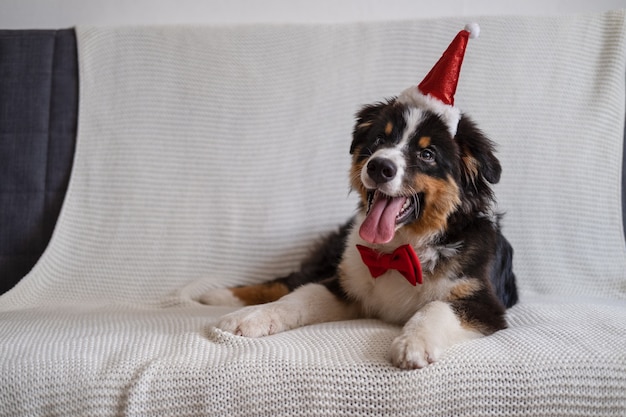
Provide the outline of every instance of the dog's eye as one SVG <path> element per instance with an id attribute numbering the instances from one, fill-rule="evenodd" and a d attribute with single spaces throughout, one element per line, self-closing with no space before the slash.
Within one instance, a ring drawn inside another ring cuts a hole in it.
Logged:
<path id="1" fill-rule="evenodd" d="M 377 136 L 374 142 L 374 147 L 377 147 L 383 144 L 384 144 L 385 140 L 384 137 L 380 136 Z"/>
<path id="2" fill-rule="evenodd" d="M 428 149 L 424 149 L 419 152 L 419 157 L 423 160 L 427 162 L 434 162 L 435 160 L 435 153 L 433 150 L 426 148 Z"/>

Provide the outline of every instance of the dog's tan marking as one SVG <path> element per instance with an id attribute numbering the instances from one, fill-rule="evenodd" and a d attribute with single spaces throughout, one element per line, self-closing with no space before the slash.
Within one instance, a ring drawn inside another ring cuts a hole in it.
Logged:
<path id="1" fill-rule="evenodd" d="M 374 122 L 369 121 L 368 122 L 364 122 L 360 124 L 357 125 L 356 128 L 358 130 L 366 128 L 369 128 L 372 124 Z"/>
<path id="2" fill-rule="evenodd" d="M 386 125 L 384 131 L 387 136 L 391 135 L 391 134 L 393 130 L 393 124 L 390 120 Z"/>
<path id="3" fill-rule="evenodd" d="M 461 299 L 465 299 L 470 297 L 477 291 L 482 287 L 479 281 L 475 279 L 465 280 L 460 281 L 457 285 L 452 288 L 449 295 L 449 301 L 452 301 Z"/>
<path id="4" fill-rule="evenodd" d="M 479 162 L 469 153 L 462 156 L 462 160 L 464 168 L 465 173 L 470 179 L 474 179 L 478 177 L 479 173 Z"/>
<path id="5" fill-rule="evenodd" d="M 361 199 L 364 204 L 367 204 L 367 191 L 363 185 L 361 178 L 361 173 L 367 160 L 365 160 L 358 162 L 356 161 L 357 157 L 357 152 L 355 152 L 351 166 L 350 173 L 350 178 L 351 184 L 353 189 L 359 192 Z"/>
<path id="6" fill-rule="evenodd" d="M 428 147 L 431 143 L 431 138 L 427 136 L 424 136 L 420 138 L 418 142 L 419 146 L 423 149 Z"/>
<path id="7" fill-rule="evenodd" d="M 289 293 L 289 289 L 284 284 L 277 282 L 271 282 L 254 285 L 230 288 L 234 296 L 241 300 L 246 305 L 251 305 L 262 304 L 278 300 L 280 298 Z"/>
<path id="8" fill-rule="evenodd" d="M 416 223 L 409 225 L 413 232 L 419 235 L 435 232 L 440 232 L 446 229 L 448 217 L 455 211 L 460 204 L 459 188 L 455 182 L 449 175 L 447 179 L 433 178 L 427 175 L 420 173 L 415 176 L 413 183 L 415 189 L 425 194 L 425 205 L 421 219 Z"/>
<path id="9" fill-rule="evenodd" d="M 462 328 L 469 330 L 476 331 L 484 335 L 488 335 L 493 333 L 495 328 L 506 328 L 506 322 L 502 319 L 503 321 L 496 325 L 490 325 L 475 317 L 472 313 L 477 307 L 467 303 L 467 300 L 477 296 L 481 297 L 480 292 L 485 290 L 484 283 L 477 279 L 470 278 L 459 281 L 451 290 L 447 298 L 448 302 L 455 307 L 455 312 L 459 319 Z M 503 312 L 493 311 L 494 318 Z"/>

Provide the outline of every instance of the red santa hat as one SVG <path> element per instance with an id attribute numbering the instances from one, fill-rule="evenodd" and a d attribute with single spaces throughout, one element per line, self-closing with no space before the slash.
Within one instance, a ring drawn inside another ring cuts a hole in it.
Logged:
<path id="1" fill-rule="evenodd" d="M 462 30 L 455 37 L 439 60 L 417 87 L 411 87 L 400 94 L 398 101 L 402 103 L 431 111 L 439 115 L 447 126 L 451 134 L 455 136 L 460 116 L 460 110 L 454 106 L 454 97 L 467 44 L 469 39 L 478 37 L 480 30 L 479 24 L 470 23 Z"/>

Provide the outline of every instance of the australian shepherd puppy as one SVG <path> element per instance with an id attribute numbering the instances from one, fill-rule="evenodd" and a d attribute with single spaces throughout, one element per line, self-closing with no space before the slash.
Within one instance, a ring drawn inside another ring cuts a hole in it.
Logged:
<path id="1" fill-rule="evenodd" d="M 357 115 L 350 152 L 352 156 L 350 176 L 351 186 L 360 197 L 357 213 L 353 219 L 319 243 L 297 272 L 263 284 L 214 290 L 202 296 L 200 301 L 206 304 L 243 306 L 220 319 L 217 328 L 242 336 L 260 337 L 315 323 L 361 318 L 376 318 L 402 326 L 402 331 L 390 347 L 390 357 L 393 364 L 406 369 L 422 368 L 437 360 L 445 349 L 454 344 L 491 334 L 506 327 L 505 310 L 517 302 L 515 279 L 512 269 L 512 248 L 500 231 L 499 217 L 493 210 L 494 196 L 490 185 L 499 182 L 502 167 L 494 154 L 494 145 L 465 114 L 455 113 L 451 116 L 437 102 L 434 106 L 418 92 L 407 90 L 396 98 L 363 107 Z"/>

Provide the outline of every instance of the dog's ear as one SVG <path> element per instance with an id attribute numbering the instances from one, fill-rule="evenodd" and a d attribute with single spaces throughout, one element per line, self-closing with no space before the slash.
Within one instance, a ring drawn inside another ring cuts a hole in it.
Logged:
<path id="1" fill-rule="evenodd" d="M 353 138 L 350 149 L 350 154 L 353 154 L 355 150 L 360 144 L 366 142 L 367 134 L 377 118 L 380 114 L 383 108 L 393 103 L 393 99 L 389 101 L 366 105 L 356 114 L 356 121 L 353 133 Z"/>
<path id="2" fill-rule="evenodd" d="M 498 183 L 500 179 L 502 169 L 499 161 L 494 154 L 494 145 L 476 125 L 471 119 L 463 115 L 459 123 L 455 138 L 460 148 L 462 176 L 467 185 L 471 185 L 473 187 L 485 180 L 492 184 Z"/>

